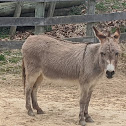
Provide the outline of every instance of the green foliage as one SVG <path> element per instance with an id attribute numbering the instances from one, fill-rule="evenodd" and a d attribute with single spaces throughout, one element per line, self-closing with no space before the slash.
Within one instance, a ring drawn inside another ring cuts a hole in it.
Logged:
<path id="1" fill-rule="evenodd" d="M 21 58 L 22 60 L 21 52 L 18 50 L 13 50 L 9 51 L 3 51 L 1 55 L 0 56 L 0 74 L 4 74 L 8 73 L 15 74 L 20 74 L 21 72 L 21 60 L 22 62 Z"/>
<path id="2" fill-rule="evenodd" d="M 4 61 L 0 61 L 0 66 L 6 65 L 7 61 L 6 60 Z"/>
<path id="3" fill-rule="evenodd" d="M 11 53 L 11 51 L 4 51 L 4 55 L 5 55 L 9 56 Z"/>
<path id="4" fill-rule="evenodd" d="M 114 12 L 115 10 L 115 12 L 119 10 L 119 11 L 123 11 L 126 7 L 126 2 L 124 2 L 121 0 L 104 0 L 102 1 L 97 3 L 96 6 L 96 13 L 103 12 L 108 12 L 106 13 Z"/>
<path id="5" fill-rule="evenodd" d="M 103 2 L 100 2 L 96 4 L 96 9 L 100 11 L 106 11 L 107 9 L 107 8 Z"/>
<path id="6" fill-rule="evenodd" d="M 46 33 L 47 32 L 53 31 L 52 30 L 52 26 L 45 26 Z"/>
<path id="7" fill-rule="evenodd" d="M 126 32 L 126 28 L 124 26 L 120 26 L 120 30 L 122 34 L 123 33 Z"/>
<path id="8" fill-rule="evenodd" d="M 126 2 L 122 3 L 122 5 L 125 9 L 126 7 Z"/>
<path id="9" fill-rule="evenodd" d="M 17 57 L 13 56 L 14 57 L 9 58 L 9 62 L 12 63 L 18 63 L 22 58 L 21 57 Z"/>
<path id="10" fill-rule="evenodd" d="M 14 67 L 12 66 L 7 67 L 4 71 L 5 72 L 13 74 L 20 74 L 21 72 L 21 66 L 18 65 Z"/>
<path id="11" fill-rule="evenodd" d="M 7 27 L 1 27 L 0 30 L 0 37 L 1 39 L 8 38 L 9 38 L 9 28 Z"/>
<path id="12" fill-rule="evenodd" d="M 109 3 L 113 0 L 105 0 L 106 3 Z"/>
<path id="13" fill-rule="evenodd" d="M 124 26 L 120 26 L 120 30 L 122 34 L 123 33 L 126 32 L 126 28 Z M 115 33 L 116 29 L 116 27 L 112 27 L 111 29 L 111 33 Z"/>
<path id="14" fill-rule="evenodd" d="M 112 26 L 111 33 L 115 33 L 116 29 L 117 28 L 113 27 Z"/>
<path id="15" fill-rule="evenodd" d="M 120 9 L 120 5 L 117 3 L 115 5 L 114 3 L 111 7 L 113 8 L 111 9 Z"/>
<path id="16" fill-rule="evenodd" d="M 4 55 L 2 53 L 0 56 L 0 61 L 5 61 L 6 59 Z"/>
<path id="17" fill-rule="evenodd" d="M 70 10 L 69 15 L 81 15 L 81 12 L 82 8 L 76 7 L 72 7 Z"/>
<path id="18" fill-rule="evenodd" d="M 120 0 L 105 0 L 106 3 L 116 3 Z"/>
<path id="19" fill-rule="evenodd" d="M 5 76 L 4 78 L 3 76 L 2 80 L 6 80 Z"/>

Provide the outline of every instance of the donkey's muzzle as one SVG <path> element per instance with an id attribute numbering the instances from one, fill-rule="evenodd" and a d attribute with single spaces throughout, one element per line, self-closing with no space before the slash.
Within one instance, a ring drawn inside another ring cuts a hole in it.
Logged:
<path id="1" fill-rule="evenodd" d="M 106 73 L 106 77 L 110 79 L 111 78 L 112 78 L 115 73 L 115 71 L 108 71 L 107 69 Z"/>

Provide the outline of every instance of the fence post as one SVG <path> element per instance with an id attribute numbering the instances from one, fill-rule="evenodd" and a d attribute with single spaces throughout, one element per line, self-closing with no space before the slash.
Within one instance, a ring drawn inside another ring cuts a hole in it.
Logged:
<path id="1" fill-rule="evenodd" d="M 21 13 L 21 9 L 23 4 L 23 2 L 17 2 L 15 9 L 14 17 L 20 17 Z M 10 34 L 10 38 L 14 38 L 13 37 L 15 34 L 17 27 L 18 26 L 11 26 L 9 34 Z"/>
<path id="2" fill-rule="evenodd" d="M 36 3 L 35 12 L 35 17 L 44 17 L 45 13 L 45 9 L 46 3 L 44 2 L 38 2 Z M 45 29 L 44 31 L 44 26 L 35 26 L 35 34 L 39 34 L 44 33 Z"/>
<path id="3" fill-rule="evenodd" d="M 95 8 L 96 0 L 88 0 L 88 7 L 87 14 L 95 14 Z M 93 23 L 87 23 L 86 34 L 86 36 L 94 36 L 93 30 L 92 29 Z"/>

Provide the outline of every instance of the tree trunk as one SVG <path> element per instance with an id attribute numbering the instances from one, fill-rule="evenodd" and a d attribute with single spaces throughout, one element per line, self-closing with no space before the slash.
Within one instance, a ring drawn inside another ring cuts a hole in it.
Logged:
<path id="1" fill-rule="evenodd" d="M 17 2 L 15 9 L 14 17 L 20 17 L 21 13 L 21 8 L 23 4 L 22 2 Z M 10 31 L 10 35 L 12 39 L 15 34 L 17 27 L 18 26 L 11 26 Z"/>
<path id="2" fill-rule="evenodd" d="M 47 13 L 47 17 L 53 17 L 54 15 L 55 8 L 56 6 L 56 2 L 52 2 L 51 1 L 50 6 Z M 46 26 L 45 29 L 46 27 L 46 31 L 51 31 L 52 30 L 52 26 Z"/>
<path id="3" fill-rule="evenodd" d="M 13 16 L 15 10 L 16 2 L 7 2 L 3 3 L 0 3 L 0 16 Z M 66 8 L 74 6 L 76 6 L 80 5 L 84 3 L 82 0 L 81 1 L 80 0 L 71 2 L 70 1 L 68 2 L 57 2 L 56 7 L 56 9 Z M 22 7 L 22 13 L 33 12 L 35 11 L 35 7 L 36 3 L 34 2 L 24 2 L 24 5 Z M 46 10 L 48 10 L 50 3 L 46 3 Z"/>

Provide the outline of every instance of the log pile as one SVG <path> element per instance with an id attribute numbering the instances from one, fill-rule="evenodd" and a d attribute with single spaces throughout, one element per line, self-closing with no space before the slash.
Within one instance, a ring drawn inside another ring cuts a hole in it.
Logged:
<path id="1" fill-rule="evenodd" d="M 13 16 L 15 10 L 16 2 L 3 2 L 5 3 L 0 3 L 0 15 L 1 17 L 4 16 L 2 17 L 7 16 Z M 56 5 L 56 9 L 67 8 L 74 6 L 77 6 L 83 4 L 84 2 L 77 0 L 79 1 L 68 2 L 70 3 L 66 2 L 57 2 Z M 34 2 L 24 2 L 22 8 L 22 14 L 27 13 L 34 13 L 35 9 L 35 7 L 36 3 Z M 46 10 L 48 10 L 50 5 L 50 3 L 46 3 Z"/>

